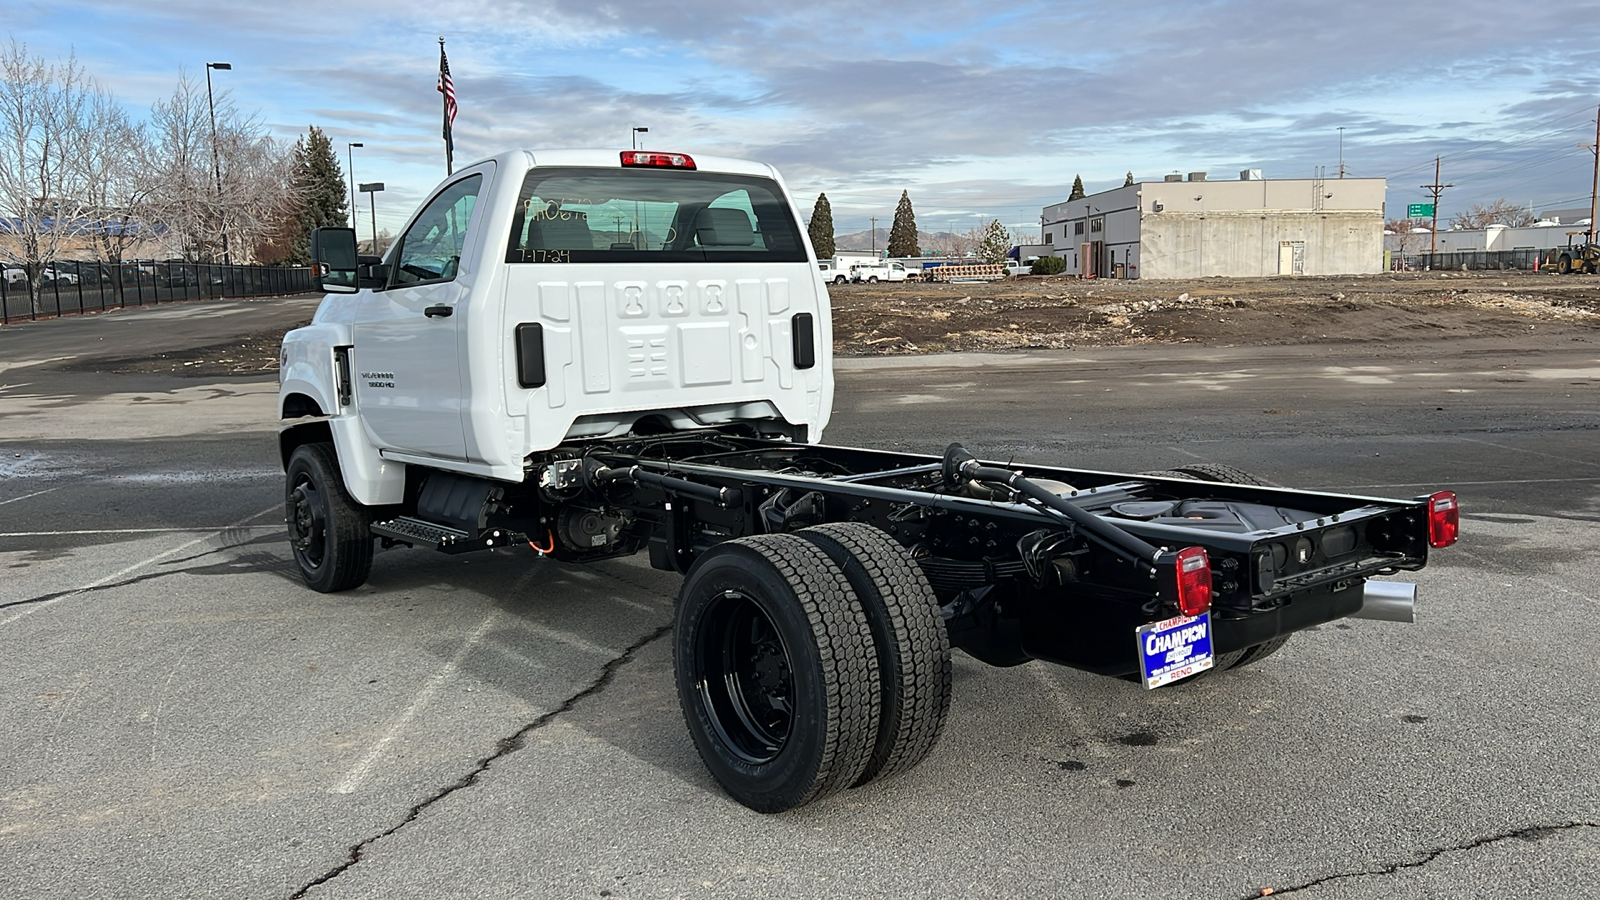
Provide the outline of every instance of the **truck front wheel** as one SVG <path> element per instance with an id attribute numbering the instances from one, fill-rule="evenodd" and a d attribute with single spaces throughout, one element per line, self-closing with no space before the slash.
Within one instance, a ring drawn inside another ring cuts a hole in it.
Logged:
<path id="1" fill-rule="evenodd" d="M 877 660 L 870 626 L 843 573 L 821 550 L 799 536 L 784 534 L 747 537 L 723 543 L 705 552 L 688 573 L 677 603 L 674 644 L 676 682 L 684 718 L 701 758 L 721 786 L 737 801 L 759 812 L 780 812 L 856 784 L 870 762 L 878 729 L 880 694 Z"/>
<path id="2" fill-rule="evenodd" d="M 336 592 L 356 587 L 365 582 L 370 572 L 373 555 L 373 545 L 368 512 L 349 495 L 342 482 L 333 446 L 325 441 L 300 445 L 291 454 L 286 473 L 286 519 L 292 552 L 307 585 L 318 592 Z"/>

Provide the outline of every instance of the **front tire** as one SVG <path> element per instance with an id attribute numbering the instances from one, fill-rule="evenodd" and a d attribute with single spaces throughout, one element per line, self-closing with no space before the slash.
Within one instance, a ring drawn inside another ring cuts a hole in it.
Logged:
<path id="1" fill-rule="evenodd" d="M 823 550 L 842 570 L 866 614 L 876 647 L 881 686 L 881 718 L 872 758 L 856 785 L 909 770 L 926 758 L 937 741 L 949 710 L 952 679 L 951 649 L 937 599 L 922 570 L 907 550 L 882 530 L 862 523 L 829 523 L 797 532 Z"/>
<path id="2" fill-rule="evenodd" d="M 336 592 L 356 587 L 367 581 L 373 557 L 373 541 L 368 510 L 352 498 L 343 485 L 334 448 L 330 442 L 301 444 L 292 452 L 286 471 L 286 517 L 292 553 L 307 585 L 318 592 Z"/>
<path id="3" fill-rule="evenodd" d="M 1573 269 L 1573 264 L 1572 259 L 1569 255 L 1563 254 L 1560 258 L 1558 264 L 1558 272 L 1563 275 L 1571 274 Z"/>
<path id="4" fill-rule="evenodd" d="M 799 536 L 787 534 L 747 537 L 722 543 L 706 552 L 689 571 L 679 595 L 675 620 L 674 654 L 676 683 L 686 724 L 702 760 L 725 791 L 748 808 L 767 813 L 791 809 L 855 784 L 871 761 L 880 717 L 879 669 L 871 629 L 841 569 L 819 549 Z"/>

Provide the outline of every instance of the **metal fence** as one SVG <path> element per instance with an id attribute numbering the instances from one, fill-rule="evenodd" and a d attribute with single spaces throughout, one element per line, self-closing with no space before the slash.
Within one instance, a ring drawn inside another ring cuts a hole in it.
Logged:
<path id="1" fill-rule="evenodd" d="M 1431 270 L 1451 271 L 1468 270 L 1533 270 L 1537 259 L 1541 268 L 1547 263 L 1549 250 L 1521 249 L 1505 251 L 1467 251 L 1394 255 L 1392 259 L 1392 267 L 1396 270 L 1420 271 Z"/>
<path id="2" fill-rule="evenodd" d="M 6 264 L 0 282 L 0 323 L 172 301 L 273 296 L 312 292 L 316 287 L 308 267 L 230 265 L 174 262 L 126 262 L 120 265 L 59 261 L 36 271 L 34 267 Z"/>

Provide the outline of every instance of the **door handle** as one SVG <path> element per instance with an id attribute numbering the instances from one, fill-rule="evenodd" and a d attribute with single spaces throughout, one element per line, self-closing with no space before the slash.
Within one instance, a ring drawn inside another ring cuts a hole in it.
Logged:
<path id="1" fill-rule="evenodd" d="M 425 308 L 424 313 L 426 317 L 440 317 L 449 318 L 453 313 L 453 307 L 445 305 L 438 305 Z"/>

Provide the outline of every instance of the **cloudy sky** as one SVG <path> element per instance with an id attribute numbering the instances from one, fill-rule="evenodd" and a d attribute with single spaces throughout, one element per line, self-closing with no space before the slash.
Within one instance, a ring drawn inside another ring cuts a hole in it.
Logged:
<path id="1" fill-rule="evenodd" d="M 443 175 L 437 37 L 445 36 L 460 105 L 455 134 L 457 163 L 516 147 L 628 147 L 632 126 L 648 127 L 644 147 L 754 158 L 779 165 L 804 209 L 825 190 L 840 234 L 887 224 L 902 189 L 910 192 L 922 230 L 966 229 L 990 218 L 1035 231 L 1041 206 L 1064 199 L 1076 174 L 1091 192 L 1180 170 L 1233 178 L 1244 168 L 1260 168 L 1268 178 L 1337 177 L 1341 156 L 1348 176 L 1389 178 L 1389 215 L 1425 198 L 1437 155 L 1444 157 L 1442 212 L 1502 198 L 1540 210 L 1589 205 L 1600 80 L 1600 48 L 1593 31 L 1600 0 L 1541 5 L 1503 1 L 1286 3 L 1263 0 L 1145 0 L 988 3 L 940 0 L 776 4 L 714 0 L 452 0 L 361 2 L 168 0 L 11 2 L 0 27 L 34 53 L 55 59 L 74 51 L 86 69 L 136 112 L 170 93 L 182 70 L 203 80 L 208 60 L 233 63 L 215 82 L 275 135 L 291 141 L 313 123 L 328 132 L 341 154 L 355 140 L 355 177 L 389 185 L 379 199 L 379 226 L 393 228 Z"/>

